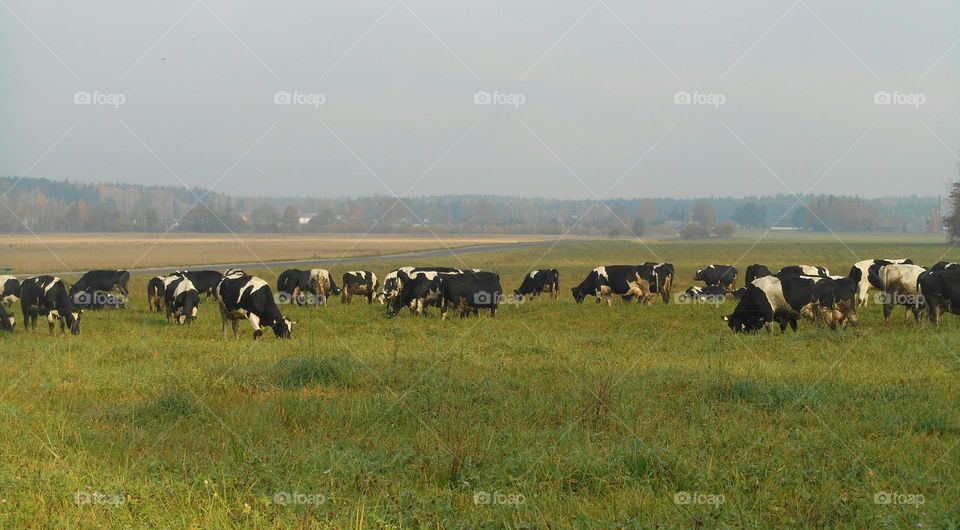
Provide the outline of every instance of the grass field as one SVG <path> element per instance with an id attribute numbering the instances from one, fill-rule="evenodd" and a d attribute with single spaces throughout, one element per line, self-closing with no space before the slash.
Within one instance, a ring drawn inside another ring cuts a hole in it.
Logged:
<path id="1" fill-rule="evenodd" d="M 568 292 L 594 265 L 664 260 L 678 266 L 678 292 L 690 285 L 694 270 L 708 263 L 822 264 L 841 274 L 860 258 L 908 256 L 923 264 L 939 260 L 948 248 L 934 238 L 828 237 L 788 236 L 753 244 L 751 237 L 723 242 L 565 242 L 549 247 L 482 254 L 428 263 L 496 270 L 511 291 L 529 267 L 560 269 L 563 298 L 503 307 L 496 318 L 438 320 L 437 316 L 385 318 L 382 306 L 358 304 L 283 310 L 298 322 L 291 342 L 269 338 L 254 344 L 246 325 L 242 340 L 223 341 L 216 306 L 205 301 L 193 326 L 178 327 L 145 310 L 145 277 L 133 278 L 131 310 L 86 313 L 80 337 L 48 338 L 45 330 L 0 337 L 0 519 L 4 527 L 156 528 L 328 528 L 701 528 L 734 527 L 960 528 L 960 320 L 947 314 L 939 328 L 903 320 L 901 311 L 884 327 L 877 305 L 862 309 L 860 329 L 832 332 L 802 321 L 799 334 L 733 336 L 720 319 L 733 305 L 575 305 Z M 376 262 L 377 274 L 403 263 Z M 273 284 L 278 270 L 255 271 Z"/>

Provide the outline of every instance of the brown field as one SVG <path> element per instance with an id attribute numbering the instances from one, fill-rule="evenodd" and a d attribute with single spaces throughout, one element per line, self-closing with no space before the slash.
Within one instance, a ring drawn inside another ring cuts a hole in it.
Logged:
<path id="1" fill-rule="evenodd" d="M 333 258 L 352 256 L 369 256 L 474 245 L 548 240 L 556 236 L 492 235 L 421 236 L 414 235 L 332 234 L 303 235 L 269 234 L 65 234 L 1 234 L 0 242 L 0 268 L 11 268 L 18 274 L 45 272 L 76 271 L 100 268 L 140 268 L 220 263 Z"/>

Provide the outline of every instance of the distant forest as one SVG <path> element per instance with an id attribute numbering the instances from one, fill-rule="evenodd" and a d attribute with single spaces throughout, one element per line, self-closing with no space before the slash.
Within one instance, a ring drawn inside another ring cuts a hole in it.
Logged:
<path id="1" fill-rule="evenodd" d="M 816 231 L 855 232 L 939 232 L 938 198 L 913 196 L 872 199 L 825 195 L 785 195 L 739 198 L 668 199 L 664 198 L 610 199 L 597 204 L 591 200 L 560 200 L 476 195 L 396 198 L 384 196 L 332 199 L 302 197 L 286 198 L 233 197 L 221 193 L 162 186 L 72 182 L 35 178 L 0 177 L 0 232 L 193 232 L 416 233 L 501 233 L 607 235 L 688 235 L 693 237 L 728 236 L 739 229 L 764 229 L 774 226 Z"/>

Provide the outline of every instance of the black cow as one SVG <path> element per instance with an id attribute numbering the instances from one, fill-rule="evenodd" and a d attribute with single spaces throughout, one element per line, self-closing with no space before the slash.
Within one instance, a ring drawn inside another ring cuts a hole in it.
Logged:
<path id="1" fill-rule="evenodd" d="M 161 312 L 165 311 L 164 306 L 165 306 L 164 293 L 165 286 L 164 281 L 164 277 L 160 276 L 155 276 L 148 281 L 147 289 L 148 309 L 149 312 Z"/>
<path id="2" fill-rule="evenodd" d="M 0 331 L 13 332 L 15 327 L 15 319 L 11 313 L 9 312 L 4 304 L 0 303 Z"/>
<path id="3" fill-rule="evenodd" d="M 669 263 L 646 262 L 643 266 L 649 266 L 653 267 L 656 277 L 656 282 L 651 285 L 651 291 L 655 293 L 659 293 L 664 303 L 670 303 L 670 298 L 672 290 L 673 281 L 675 276 L 675 269 L 673 264 Z"/>
<path id="4" fill-rule="evenodd" d="M 955 314 L 960 314 L 960 269 L 954 268 L 946 268 L 935 271 L 931 270 L 921 274 L 918 280 L 919 287 L 928 311 L 928 317 L 931 322 L 938 324 L 940 315 L 944 312 L 949 312 Z"/>
<path id="5" fill-rule="evenodd" d="M 960 264 L 955 262 L 939 261 L 928 269 L 931 273 L 932 272 L 947 270 L 955 270 L 960 269 Z"/>
<path id="6" fill-rule="evenodd" d="M 71 296 L 81 291 L 90 292 L 100 291 L 103 292 L 110 292 L 116 289 L 121 295 L 126 296 L 129 294 L 127 287 L 130 277 L 129 271 L 121 270 L 94 270 L 86 273 L 72 286 L 69 293 Z"/>
<path id="7" fill-rule="evenodd" d="M 745 276 L 744 280 L 746 284 L 748 284 L 759 278 L 772 275 L 772 273 L 767 266 L 760 264 L 753 264 L 748 266 L 745 271 Z"/>
<path id="8" fill-rule="evenodd" d="M 21 289 L 19 280 L 15 276 L 9 275 L 0 275 L 0 301 L 4 304 L 10 305 L 19 300 Z"/>
<path id="9" fill-rule="evenodd" d="M 185 277 L 190 280 L 197 292 L 205 294 L 207 298 L 212 296 L 216 296 L 216 288 L 223 277 L 223 273 L 215 270 L 188 270 L 184 271 L 178 271 L 175 273 Z"/>
<path id="10" fill-rule="evenodd" d="M 418 315 L 425 315 L 428 305 L 440 306 L 440 277 L 454 275 L 462 273 L 442 273 L 431 271 L 424 271 L 408 272 L 401 269 L 394 278 L 393 288 L 396 289 L 396 294 L 392 296 L 387 303 L 387 317 L 395 317 L 404 306 L 410 307 L 411 311 Z"/>
<path id="11" fill-rule="evenodd" d="M 544 269 L 530 271 L 524 278 L 519 288 L 514 291 L 515 298 L 520 302 L 526 297 L 533 299 L 544 293 L 548 293 L 554 301 L 559 293 L 559 273 L 557 269 Z"/>
<path id="12" fill-rule="evenodd" d="M 77 336 L 80 332 L 80 322 L 82 315 L 82 310 L 75 308 L 71 298 L 63 282 L 59 278 L 47 275 L 25 279 L 21 284 L 21 307 L 24 317 L 24 325 L 26 329 L 36 329 L 38 315 L 42 314 L 47 317 L 50 333 L 53 333 L 55 322 L 59 320 L 61 332 L 65 334 L 65 328 L 69 328 L 71 333 Z"/>
<path id="13" fill-rule="evenodd" d="M 807 265 L 795 265 L 793 266 L 786 266 L 781 268 L 776 275 L 777 277 L 782 278 L 789 276 L 794 276 L 829 277 L 830 275 L 829 270 L 823 267 Z"/>
<path id="14" fill-rule="evenodd" d="M 189 324 L 196 318 L 198 306 L 200 302 L 200 296 L 198 290 L 189 278 L 182 276 L 177 276 L 175 279 L 167 284 L 164 289 L 164 304 L 167 320 L 173 316 L 178 324 Z"/>
<path id="15" fill-rule="evenodd" d="M 306 303 L 305 296 L 308 293 L 313 295 L 314 306 L 318 303 L 319 299 L 318 293 L 315 285 L 311 278 L 311 274 L 309 270 L 289 269 L 284 271 L 278 276 L 277 283 L 277 290 L 278 302 L 282 303 L 289 302 L 290 304 L 303 305 Z"/>
<path id="16" fill-rule="evenodd" d="M 353 295 L 365 296 L 368 304 L 372 304 L 374 297 L 379 286 L 377 275 L 370 271 L 350 271 L 343 274 L 343 284 L 341 294 L 341 303 L 350 305 Z"/>
<path id="17" fill-rule="evenodd" d="M 228 322 L 232 327 L 234 338 L 238 337 L 238 322 L 242 319 L 248 320 L 254 329 L 253 340 L 261 338 L 263 334 L 262 326 L 270 326 L 278 338 L 292 338 L 292 326 L 297 323 L 283 317 L 276 305 L 269 284 L 260 278 L 239 273 L 224 277 L 218 286 L 216 292 L 220 307 L 224 338 L 228 338 L 227 330 Z"/>
<path id="18" fill-rule="evenodd" d="M 582 303 L 585 297 L 592 295 L 596 297 L 596 303 L 600 302 L 602 298 L 606 298 L 608 305 L 612 304 L 611 296 L 618 295 L 624 297 L 636 297 L 643 302 L 651 296 L 651 285 L 656 283 L 656 276 L 651 267 L 628 265 L 610 265 L 594 268 L 579 285 L 571 289 L 572 295 L 577 303 Z"/>
<path id="19" fill-rule="evenodd" d="M 439 275 L 440 285 L 441 319 L 445 319 L 448 311 L 451 307 L 459 309 L 461 319 L 471 313 L 478 316 L 480 309 L 489 309 L 491 317 L 495 316 L 502 293 L 502 289 L 499 275 L 493 272 L 483 272 L 467 271 L 460 274 Z"/>
<path id="20" fill-rule="evenodd" d="M 708 286 L 720 286 L 730 290 L 735 289 L 738 271 L 734 266 L 726 265 L 711 265 L 704 269 L 698 270 L 694 276 L 694 281 L 702 281 Z"/>

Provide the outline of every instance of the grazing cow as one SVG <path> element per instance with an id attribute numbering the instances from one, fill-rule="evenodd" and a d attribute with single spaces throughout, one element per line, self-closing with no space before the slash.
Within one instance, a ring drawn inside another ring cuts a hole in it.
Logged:
<path id="1" fill-rule="evenodd" d="M 467 271 L 460 274 L 450 274 L 439 276 L 440 285 L 441 319 L 445 320 L 448 310 L 452 307 L 459 310 L 461 319 L 471 313 L 479 316 L 479 309 L 489 309 L 491 318 L 495 316 L 502 293 L 502 289 L 499 275 L 493 272 L 483 272 Z"/>
<path id="2" fill-rule="evenodd" d="M 54 276 L 44 275 L 25 279 L 21 284 L 21 307 L 24 317 L 24 325 L 26 329 L 36 329 L 38 315 L 44 314 L 47 318 L 50 333 L 53 334 L 54 326 L 56 321 L 60 322 L 61 333 L 65 333 L 65 328 L 69 328 L 72 335 L 80 334 L 80 322 L 82 315 L 82 311 L 75 308 L 71 298 L 62 280 Z"/>
<path id="3" fill-rule="evenodd" d="M 282 303 L 287 302 L 298 305 L 302 305 L 306 303 L 306 294 L 313 294 L 313 304 L 317 306 L 320 302 L 320 298 L 317 287 L 310 270 L 289 269 L 282 272 L 277 279 L 277 291 L 278 301 Z M 322 302 L 326 303 L 325 296 Z"/>
<path id="4" fill-rule="evenodd" d="M 788 276 L 830 277 L 829 270 L 824 267 L 807 265 L 795 265 L 793 266 L 787 266 L 783 267 L 777 272 L 776 276 L 780 278 Z"/>
<path id="5" fill-rule="evenodd" d="M 111 292 L 116 289 L 121 295 L 126 296 L 129 294 L 127 287 L 130 277 L 129 271 L 121 270 L 94 270 L 86 273 L 71 287 L 69 294 L 72 296 L 81 291 L 90 292 L 100 291 L 103 292 Z"/>
<path id="6" fill-rule="evenodd" d="M 879 273 L 879 268 L 884 265 L 893 264 L 914 264 L 911 259 L 900 258 L 902 259 L 872 259 L 859 261 L 852 266 L 848 276 L 858 282 L 858 306 L 865 307 L 868 303 L 868 293 L 871 287 L 879 290 L 883 290 L 883 286 L 880 280 Z"/>
<path id="7" fill-rule="evenodd" d="M 377 275 L 370 271 L 350 271 L 343 274 L 343 285 L 341 293 L 341 303 L 350 305 L 353 295 L 358 295 L 366 297 L 368 304 L 372 304 L 376 291 L 379 286 Z"/>
<path id="8" fill-rule="evenodd" d="M 186 270 L 175 273 L 188 278 L 198 293 L 205 294 L 207 298 L 215 295 L 216 287 L 224 276 L 221 272 L 214 270 L 195 270 L 197 271 Z"/>
<path id="9" fill-rule="evenodd" d="M 411 311 L 419 316 L 425 315 L 427 307 L 431 305 L 440 306 L 440 276 L 450 276 L 462 273 L 442 273 L 430 271 L 423 271 L 409 272 L 401 270 L 393 280 L 396 294 L 390 298 L 387 304 L 387 316 L 392 317 L 397 315 L 403 306 L 410 307 Z"/>
<path id="10" fill-rule="evenodd" d="M 748 266 L 745 271 L 745 283 L 748 284 L 759 278 L 772 275 L 772 273 L 767 266 L 760 264 L 753 264 Z"/>
<path id="11" fill-rule="evenodd" d="M 813 280 L 795 276 L 788 276 L 782 279 L 775 276 L 767 276 L 755 280 L 747 286 L 744 294 L 731 315 L 723 317 L 732 331 L 736 333 L 745 332 L 755 332 L 764 327 L 771 333 L 773 323 L 778 321 L 782 333 L 788 324 L 795 332 L 797 328 L 797 319 L 804 317 L 812 320 L 816 318 Z"/>
<path id="12" fill-rule="evenodd" d="M 705 286 L 707 287 L 692 286 L 683 293 L 678 296 L 678 301 L 682 303 L 689 301 L 694 301 L 708 303 L 719 303 L 733 297 L 733 293 L 728 291 L 722 287 L 718 286 Z"/>
<path id="13" fill-rule="evenodd" d="M 612 304 L 612 296 L 617 295 L 625 297 L 636 297 L 643 302 L 650 297 L 650 287 L 651 283 L 648 278 L 644 278 L 640 267 L 632 265 L 609 265 L 594 268 L 579 285 L 571 289 L 572 295 L 577 303 L 582 303 L 585 297 L 592 295 L 596 297 L 596 303 L 600 302 L 602 298 L 606 299 L 608 306 Z"/>
<path id="14" fill-rule="evenodd" d="M 673 280 L 675 276 L 675 269 L 673 264 L 669 263 L 647 262 L 643 265 L 653 267 L 656 277 L 656 282 L 650 286 L 653 293 L 659 293 L 664 303 L 670 303 L 670 298 L 672 291 Z"/>
<path id="15" fill-rule="evenodd" d="M 13 332 L 15 327 L 15 319 L 11 313 L 9 312 L 4 304 L 0 303 L 0 331 Z"/>
<path id="16" fill-rule="evenodd" d="M 918 282 L 920 290 L 927 307 L 929 320 L 939 326 L 939 316 L 945 311 L 955 314 L 960 314 L 960 270 L 953 268 L 949 269 L 932 270 L 920 275 Z"/>
<path id="17" fill-rule="evenodd" d="M 738 272 L 735 267 L 728 265 L 711 265 L 706 268 L 697 271 L 694 277 L 694 281 L 702 281 L 708 286 L 720 286 L 730 290 L 735 289 Z"/>
<path id="18" fill-rule="evenodd" d="M 913 313 L 914 319 L 918 322 L 925 304 L 918 287 L 919 276 L 927 270 L 922 267 L 912 264 L 886 264 L 879 267 L 878 272 L 880 285 L 883 291 L 882 295 L 884 322 L 888 322 L 894 305 L 904 305 Z"/>
<path id="19" fill-rule="evenodd" d="M 955 262 L 939 261 L 928 269 L 931 272 L 946 270 L 953 270 L 960 269 L 960 264 Z M 907 261 L 909 263 L 913 262 Z"/>
<path id="20" fill-rule="evenodd" d="M 249 320 L 254 330 L 253 340 L 261 339 L 264 325 L 271 327 L 278 338 L 292 338 L 292 326 L 297 323 L 282 316 L 276 304 L 268 283 L 258 277 L 235 273 L 224 278 L 217 287 L 216 294 L 219 301 L 224 338 L 228 338 L 227 330 L 228 322 L 232 327 L 234 338 L 238 337 L 238 324 L 241 319 Z"/>
<path id="21" fill-rule="evenodd" d="M 526 296 L 532 299 L 537 297 L 542 293 L 548 293 L 552 299 L 556 299 L 559 293 L 559 273 L 557 269 L 531 270 L 524 278 L 520 287 L 514 291 L 515 298 L 521 302 Z"/>
<path id="22" fill-rule="evenodd" d="M 147 291 L 148 305 L 148 311 L 153 312 L 161 312 L 165 311 L 165 295 L 164 291 L 165 285 L 163 276 L 155 276 L 148 281 Z"/>
<path id="23" fill-rule="evenodd" d="M 15 276 L 9 275 L 0 275 L 0 297 L 0 301 L 4 304 L 10 305 L 19 300 L 21 289 L 19 280 Z"/>
<path id="24" fill-rule="evenodd" d="M 419 267 L 405 266 L 391 271 L 384 276 L 381 292 L 377 296 L 380 303 L 389 305 L 399 293 L 399 285 L 397 279 L 400 272 L 405 272 L 409 274 L 421 272 L 433 272 L 443 274 L 458 274 L 464 271 L 460 269 L 445 267 Z"/>
<path id="25" fill-rule="evenodd" d="M 849 324 L 857 328 L 859 321 L 856 311 L 857 303 L 858 282 L 854 278 L 838 276 L 825 277 L 821 276 L 802 276 L 815 282 L 814 287 L 813 297 L 817 304 L 816 309 L 820 318 L 834 330 L 840 325 L 844 327 Z"/>
<path id="26" fill-rule="evenodd" d="M 200 302 L 200 297 L 199 292 L 190 279 L 184 276 L 176 276 L 164 287 L 164 305 L 168 321 L 172 315 L 178 324 L 189 324 L 196 318 L 198 306 Z"/>

